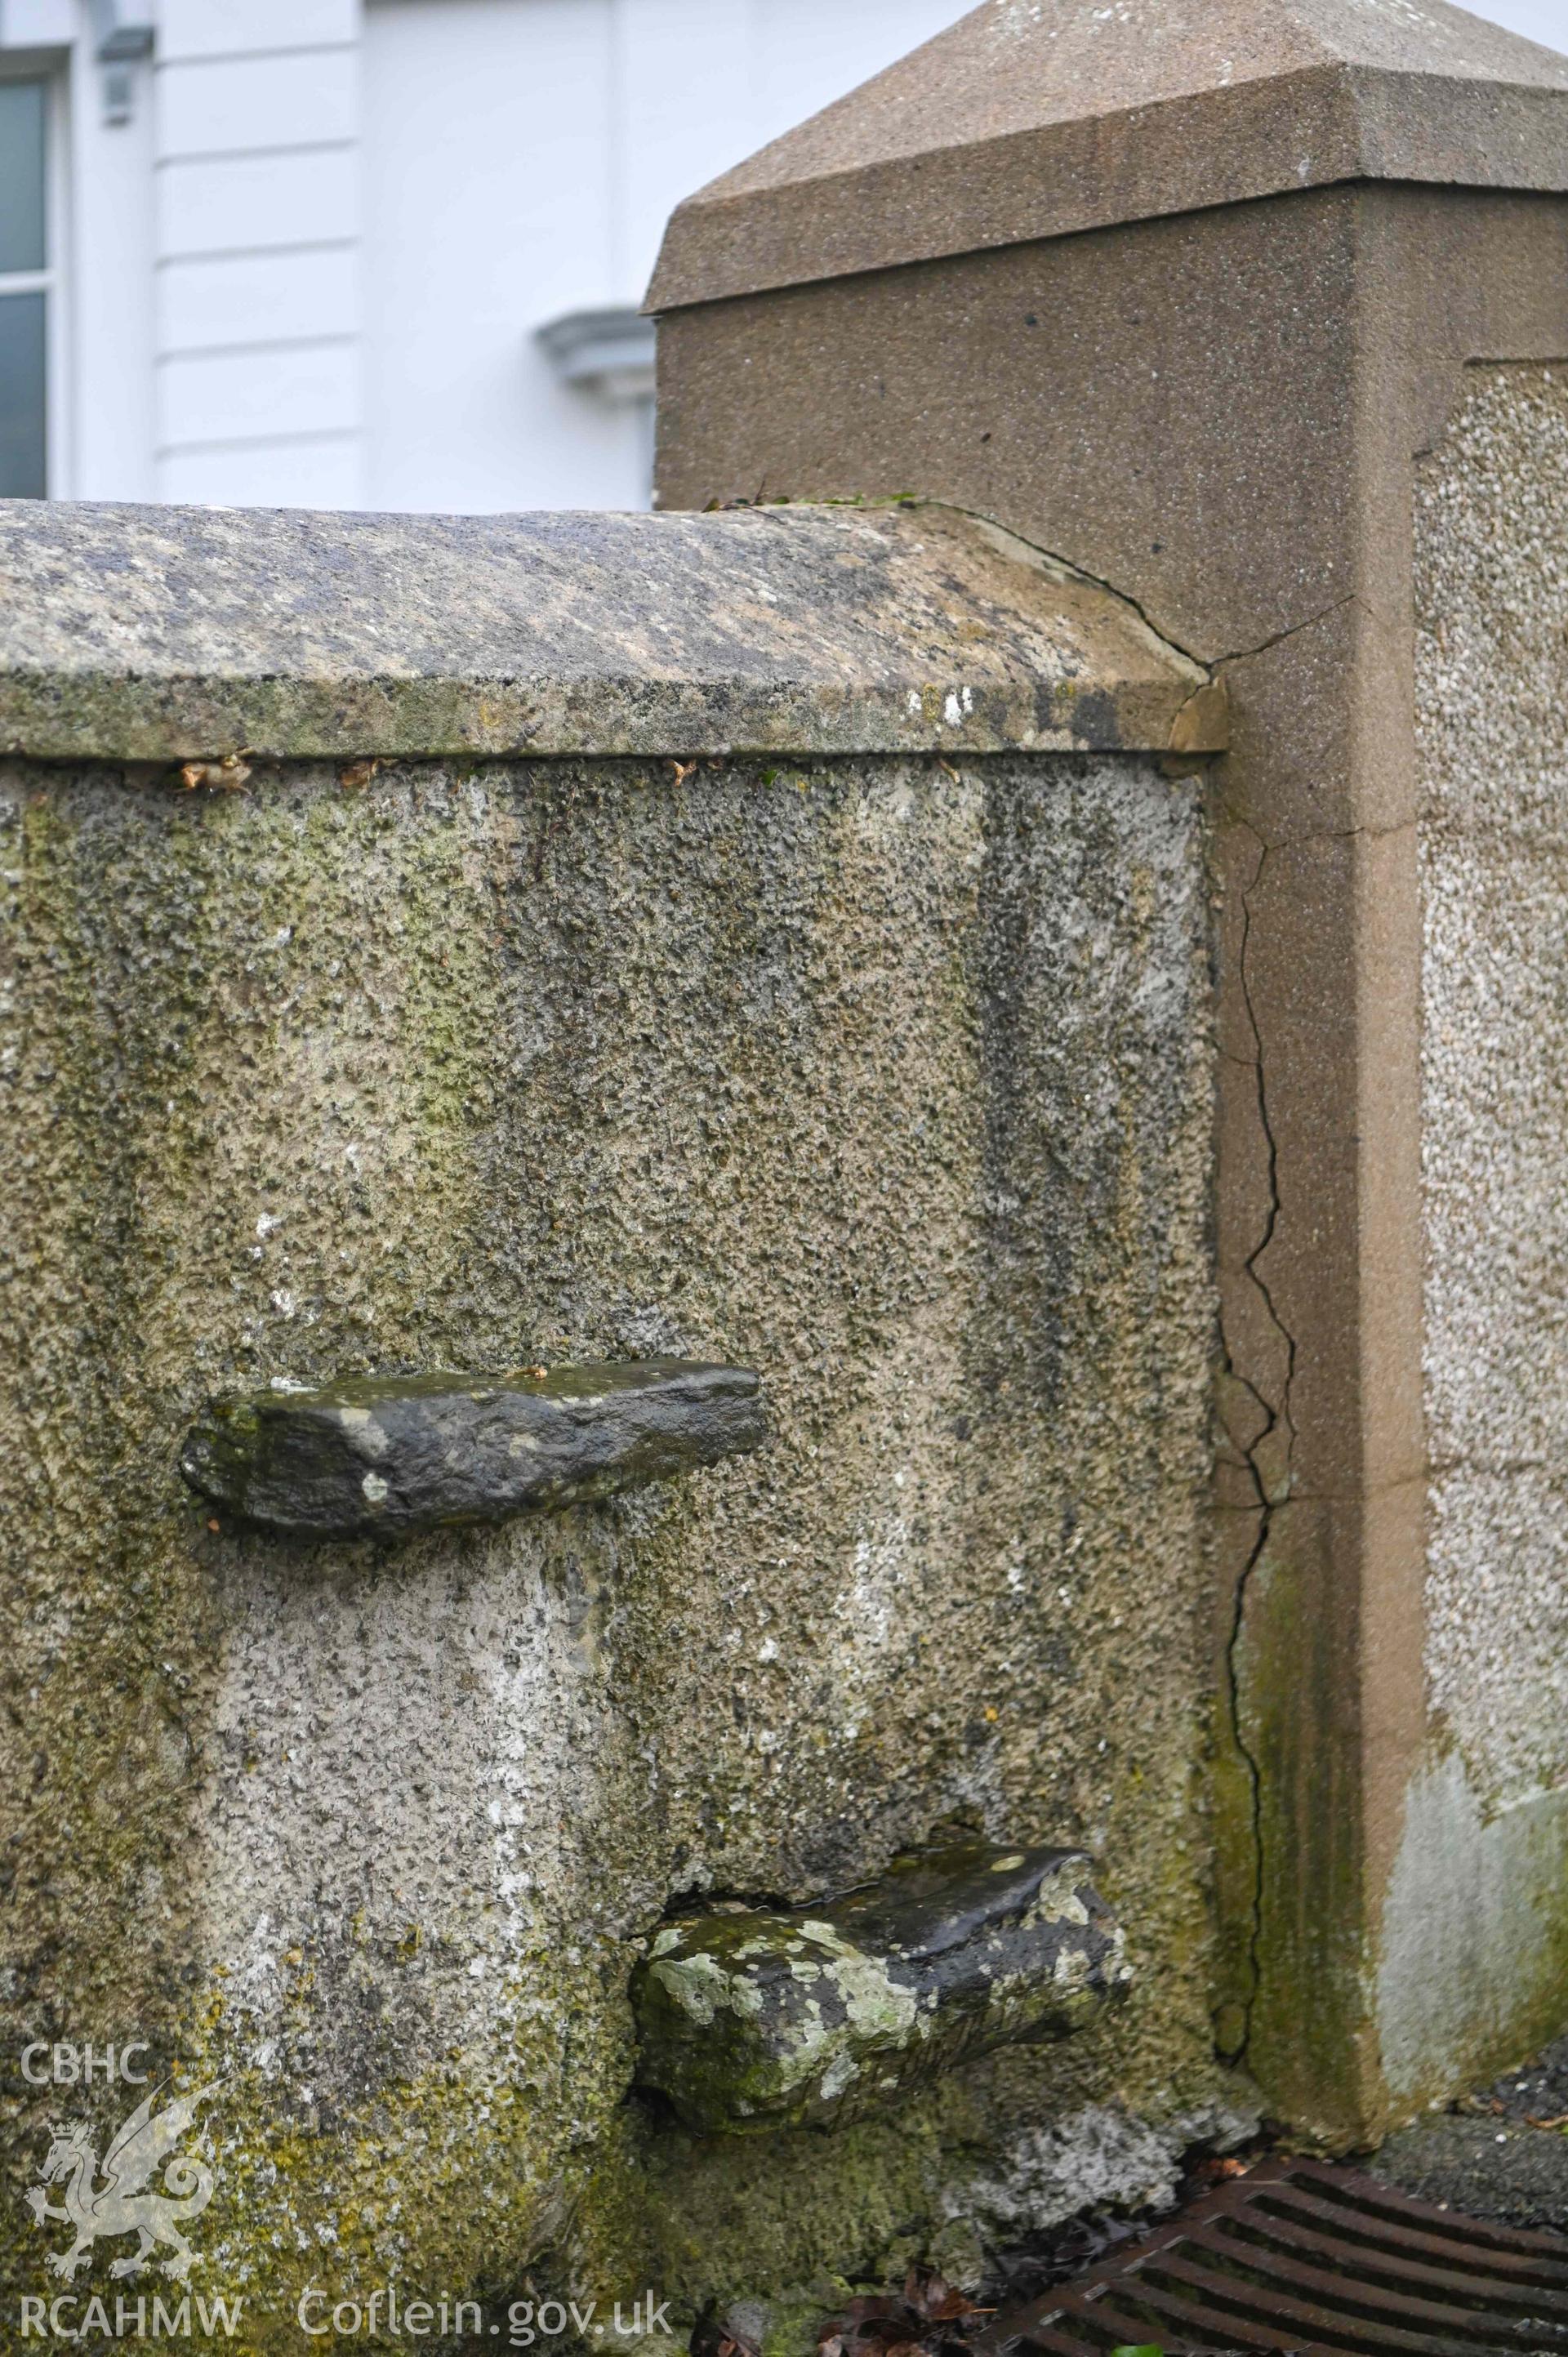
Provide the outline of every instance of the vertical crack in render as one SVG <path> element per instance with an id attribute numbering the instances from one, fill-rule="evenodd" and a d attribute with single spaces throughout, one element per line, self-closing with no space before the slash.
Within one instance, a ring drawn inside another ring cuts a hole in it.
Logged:
<path id="1" fill-rule="evenodd" d="M 1278 1409 L 1227 1359 L 1230 1371 L 1255 1399 L 1268 1420 L 1246 1452 L 1260 1517 L 1258 1536 L 1237 1581 L 1227 1662 L 1233 1739 L 1247 1771 L 1251 1795 L 1252 1864 L 1248 1978 L 1242 2007 L 1243 2032 L 1234 2061 L 1244 2059 L 1250 2043 L 1252 2014 L 1261 1983 L 1264 1878 L 1262 1763 L 1248 1739 L 1244 1716 L 1240 1656 L 1250 1588 L 1272 1540 L 1275 1512 L 1289 1492 L 1295 1437 L 1290 1405 L 1296 1361 L 1296 1341 L 1280 1316 L 1260 1265 L 1275 1235 L 1281 1212 L 1278 1142 L 1270 1117 L 1262 1034 L 1251 995 L 1248 967 L 1253 921 L 1251 898 L 1260 884 L 1269 852 L 1265 843 L 1242 900 L 1242 925 L 1239 963 L 1241 996 L 1252 1039 L 1259 1118 L 1267 1150 L 1268 1205 L 1262 1235 L 1243 1265 L 1255 1285 L 1285 1351 L 1284 1380 Z M 1285 1444 L 1283 1474 L 1273 1484 L 1262 1453 L 1283 1430 Z"/>

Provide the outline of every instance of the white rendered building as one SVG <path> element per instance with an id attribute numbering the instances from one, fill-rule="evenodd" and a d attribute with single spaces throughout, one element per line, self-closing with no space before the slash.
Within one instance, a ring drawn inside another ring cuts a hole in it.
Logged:
<path id="1" fill-rule="evenodd" d="M 0 495 L 469 511 L 646 504 L 650 452 L 649 343 L 635 313 L 668 211 L 681 197 L 962 14 L 966 0 L 0 0 Z M 1486 0 L 1484 12 L 1541 39 L 1568 45 L 1568 0 Z"/>

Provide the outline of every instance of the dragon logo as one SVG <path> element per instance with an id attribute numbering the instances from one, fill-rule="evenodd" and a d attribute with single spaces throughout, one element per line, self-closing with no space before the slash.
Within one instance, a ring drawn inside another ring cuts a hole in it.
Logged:
<path id="1" fill-rule="evenodd" d="M 185 2280 L 197 2258 L 179 2228 L 204 2212 L 216 2188 L 210 2145 L 205 2130 L 191 2151 L 181 2155 L 174 2150 L 193 2125 L 199 2107 L 215 2090 L 209 2085 L 152 2112 L 160 2089 L 155 2089 L 120 2126 L 99 2165 L 87 2124 L 55 2126 L 41 2173 L 43 2183 L 28 2190 L 27 2203 L 40 2226 L 54 2220 L 72 2226 L 76 2238 L 72 2247 L 47 2255 L 50 2271 L 70 2282 L 88 2259 L 96 2240 L 137 2234 L 139 2249 L 113 2262 L 109 2272 L 116 2278 L 140 2274 L 158 2244 L 173 2254 L 158 2265 L 160 2273 L 176 2280 Z M 65 2181 L 63 2207 L 51 2206 L 45 2188 Z M 162 2192 L 147 2190 L 152 2174 L 171 2153 L 163 2172 Z"/>

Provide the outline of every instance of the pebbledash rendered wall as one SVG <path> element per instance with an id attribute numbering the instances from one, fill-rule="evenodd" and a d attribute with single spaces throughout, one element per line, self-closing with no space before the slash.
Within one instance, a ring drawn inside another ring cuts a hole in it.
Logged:
<path id="1" fill-rule="evenodd" d="M 216 2089 L 196 2292 L 243 2298 L 242 2348 L 301 2347 L 298 2297 L 514 2295 L 525 2280 L 593 2298 L 781 2296 L 933 2255 L 973 2279 L 988 2247 L 1096 2197 L 1136 2201 L 1168 2186 L 1182 2146 L 1234 2128 L 1250 2098 L 1212 2058 L 1205 1503 L 1216 1307 L 1209 1233 L 1213 1067 L 1204 751 L 1223 740 L 1207 678 L 1105 592 L 938 511 L 427 522 L 16 507 L 0 518 L 4 917 L 4 1848 L 6 2298 L 170 2288 L 107 2283 L 112 2241 L 70 2286 L 45 2270 L 70 2233 L 28 2213 L 53 2121 L 89 2121 L 99 2154 L 138 2089 L 28 2084 L 16 2061 L 32 2041 L 148 2046 L 154 2076 Z M 1133 1996 L 1101 2029 L 974 2065 L 884 2116 L 832 2133 L 701 2140 L 636 2094 L 628 1976 L 668 1910 L 698 1899 L 819 1899 L 954 1832 L 1086 1846 L 1129 1937 Z M 635 1496 L 474 1532 L 304 1548 L 214 1513 L 177 1477 L 182 1434 L 212 1394 L 376 1373 L 672 1353 L 757 1367 L 773 1426 L 765 1451 Z"/>
<path id="2" fill-rule="evenodd" d="M 1431 1754 L 1412 1798 L 1388 1913 L 1389 2069 L 1401 2092 L 1419 2090 L 1436 2050 L 1460 2076 L 1481 2032 L 1529 2007 L 1544 2028 L 1561 2014 L 1568 1944 L 1561 1899 L 1568 1871 L 1568 1557 L 1562 1498 L 1568 1374 L 1568 367 L 1475 367 L 1421 473 L 1415 521 L 1423 939 L 1423 1215 L 1426 1245 L 1424 1385 L 1430 1439 L 1427 1674 L 1434 1716 Z M 1435 1911 L 1425 1895 L 1445 1881 L 1454 1903 Z"/>

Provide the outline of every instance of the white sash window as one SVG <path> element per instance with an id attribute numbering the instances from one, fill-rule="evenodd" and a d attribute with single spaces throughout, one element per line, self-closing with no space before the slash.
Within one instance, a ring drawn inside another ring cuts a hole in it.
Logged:
<path id="1" fill-rule="evenodd" d="M 51 86 L 43 80 L 0 81 L 0 497 L 44 497 L 48 490 L 48 350 L 53 288 L 48 171 Z"/>

